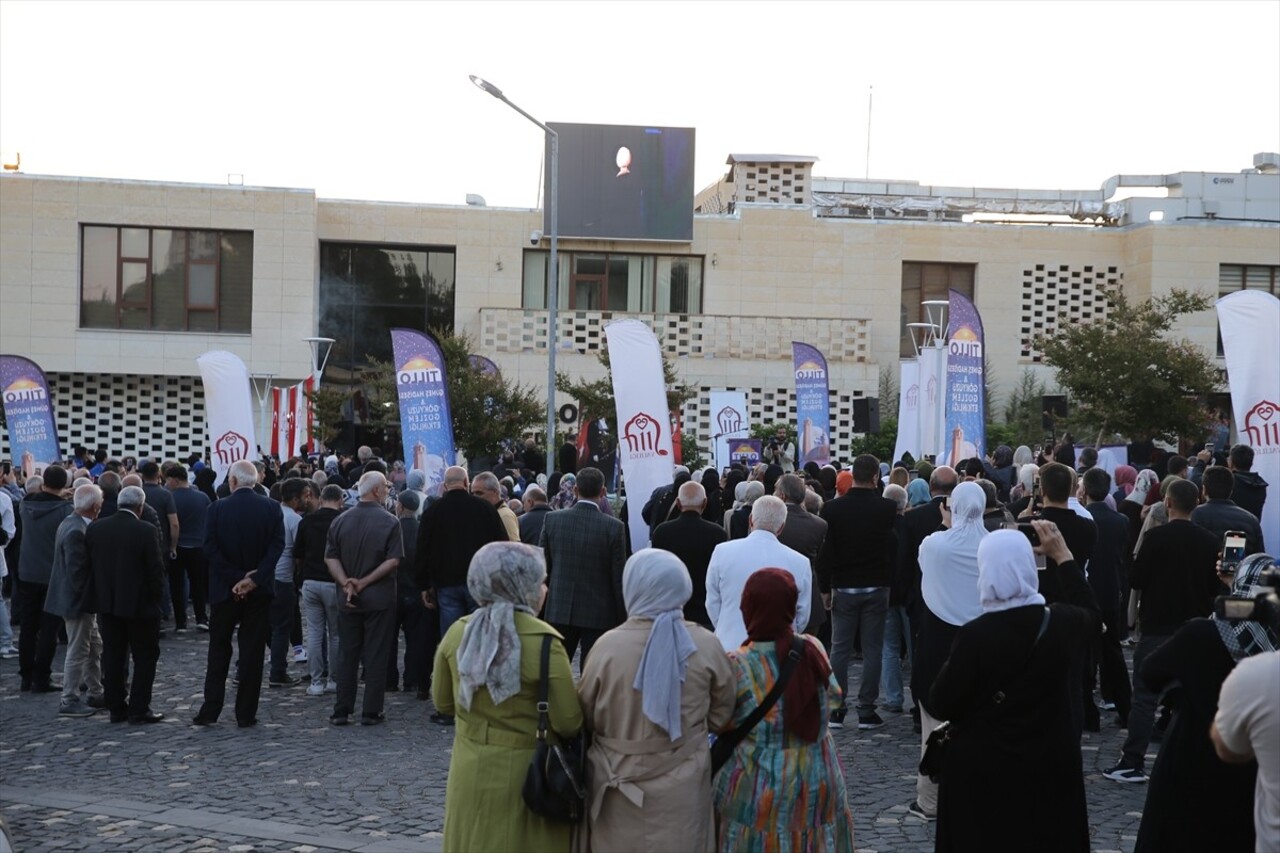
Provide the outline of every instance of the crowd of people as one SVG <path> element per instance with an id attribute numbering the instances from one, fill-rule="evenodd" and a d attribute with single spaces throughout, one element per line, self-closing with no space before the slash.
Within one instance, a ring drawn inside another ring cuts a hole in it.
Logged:
<path id="1" fill-rule="evenodd" d="M 601 471 L 564 458 L 551 477 L 535 474 L 546 460 L 532 443 L 478 474 L 452 466 L 432 491 L 424 475 L 363 446 L 354 456 L 234 462 L 222 483 L 204 460 L 137 460 L 84 451 L 21 482 L 11 465 L 0 469 L 0 572 L 13 601 L 0 607 L 0 658 L 18 658 L 22 692 L 60 694 L 57 715 L 140 725 L 162 721 L 150 698 L 167 631 L 208 633 L 203 700 L 191 723 L 216 725 L 233 686 L 236 725 L 255 726 L 263 689 L 300 689 L 324 702 L 332 726 L 383 723 L 386 692 L 405 690 L 430 703 L 430 721 L 454 728 L 444 828 L 446 850 L 594 850 L 853 851 L 855 772 L 840 763 L 837 733 L 882 728 L 885 714 L 910 714 L 922 763 L 909 813 L 936 824 L 936 849 L 1090 849 L 1080 736 L 1111 720 L 1128 734 L 1105 778 L 1122 784 L 1149 783 L 1136 849 L 1280 850 L 1280 643 L 1272 626 L 1213 616 L 1217 595 L 1255 596 L 1268 566 L 1259 519 L 1269 486 L 1253 473 L 1250 447 L 1163 458 L 1138 469 L 1066 441 L 1044 452 L 1004 447 L 950 467 L 858 456 L 847 465 L 794 467 L 794 450 L 782 433 L 762 465 L 676 472 L 671 485 L 612 502 Z M 564 743 L 585 734 L 585 817 L 576 825 L 541 817 L 522 805 L 521 789 L 540 738 Z M 1244 535 L 1244 560 L 1223 559 L 1226 533 Z M 629 526 L 646 525 L 652 547 L 631 554 Z M 713 768 L 709 742 L 737 743 L 722 767 Z M 1000 802 L 1003 842 L 990 836 L 989 803 Z M 61 683 L 51 672 L 59 641 L 66 644 Z M 1164 744 L 1149 772 L 1144 761 L 1151 742 Z M 853 660 L 862 661 L 857 689 L 848 680 Z"/>

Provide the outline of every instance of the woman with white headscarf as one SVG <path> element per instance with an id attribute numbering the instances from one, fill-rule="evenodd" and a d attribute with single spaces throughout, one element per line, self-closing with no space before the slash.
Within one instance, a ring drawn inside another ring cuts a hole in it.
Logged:
<path id="1" fill-rule="evenodd" d="M 1040 592 L 1036 558 L 1028 538 L 1020 531 L 1000 530 L 989 533 L 979 545 L 977 590 L 983 614 L 958 630 L 950 655 L 929 692 L 929 709 L 952 724 L 954 732 L 940 779 L 936 851 L 1087 851 L 1091 849 L 1078 729 L 1072 718 L 1081 687 L 1075 660 L 1102 629 L 1095 596 L 1054 523 L 1036 519 L 1031 523 L 1041 543 L 1039 547 L 1064 591 L 1064 600 L 1047 608 Z M 991 834 L 991 808 L 999 803 L 1000 833 Z"/>
<path id="2" fill-rule="evenodd" d="M 443 846 L 446 851 L 566 851 L 570 844 L 570 825 L 542 819 L 524 806 L 521 789 L 534 752 L 538 720 L 537 701 L 543 636 L 561 636 L 537 616 L 547 593 L 543 550 L 515 542 L 496 542 L 481 547 L 470 563 L 466 584 L 479 609 L 453 624 L 440 642 L 435 657 L 431 696 L 439 714 L 456 715 L 456 728 L 447 782 Z M 561 642 L 552 643 L 549 665 L 549 736 L 553 742 L 575 735 L 582 727 L 582 716 L 567 655 Z"/>
<path id="3" fill-rule="evenodd" d="M 721 731 L 732 719 L 736 697 L 733 669 L 715 634 L 683 618 L 683 607 L 692 593 L 692 582 L 684 563 L 671 552 L 652 548 L 639 551 L 625 563 L 622 592 L 629 619 L 597 640 L 583 672 L 578 692 L 593 741 L 588 753 L 590 787 L 585 828 L 579 833 L 578 848 L 592 851 L 711 851 L 715 842 L 708 733 Z"/>
<path id="4" fill-rule="evenodd" d="M 1166 701 L 1175 711 L 1153 767 L 1134 853 L 1154 853 L 1171 850 L 1252 851 L 1266 847 L 1254 838 L 1253 797 L 1258 769 L 1257 763 L 1227 764 L 1219 759 L 1207 734 L 1218 710 L 1218 698 L 1224 681 L 1243 658 L 1276 651 L 1280 638 L 1264 622 L 1233 622 L 1215 617 L 1189 620 L 1145 659 L 1136 675 L 1153 692 L 1171 691 Z M 1261 573 L 1275 563 L 1269 555 L 1260 553 L 1249 556 L 1237 566 L 1232 579 L 1232 596 L 1251 599 L 1267 589 L 1257 585 Z"/>
<path id="5" fill-rule="evenodd" d="M 919 554 L 923 606 L 915 614 L 922 620 L 919 626 L 919 645 L 914 654 L 911 685 L 912 695 L 920 700 L 922 728 L 922 748 L 929 734 L 945 717 L 937 715 L 927 703 L 930 687 L 944 663 L 960 627 L 982 615 L 983 611 L 978 594 L 978 549 L 987 532 L 983 519 L 986 503 L 985 491 L 974 481 L 959 484 L 942 504 L 942 523 L 945 529 L 929 535 L 920 543 Z M 917 776 L 916 801 L 912 807 L 913 812 L 930 817 L 936 815 L 938 787 L 923 774 Z"/>
<path id="6" fill-rule="evenodd" d="M 577 690 L 591 735 L 585 820 L 574 846 L 582 850 L 711 850 L 716 847 L 707 734 L 722 729 L 732 720 L 735 689 L 732 667 L 715 634 L 685 619 L 684 607 L 694 589 L 684 562 L 670 552 L 648 547 L 632 555 L 622 573 L 622 596 L 627 608 L 627 620 L 595 642 Z"/>

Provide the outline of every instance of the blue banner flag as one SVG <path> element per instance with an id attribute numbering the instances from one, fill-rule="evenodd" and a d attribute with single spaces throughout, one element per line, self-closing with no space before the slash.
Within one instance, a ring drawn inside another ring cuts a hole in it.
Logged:
<path id="1" fill-rule="evenodd" d="M 42 369 L 32 361 L 24 357 L 12 355 L 0 355 L 0 384 L 11 454 L 15 467 L 20 467 L 27 476 L 49 464 L 61 461 L 58 439 L 48 385 Z"/>
<path id="2" fill-rule="evenodd" d="M 471 366 L 481 371 L 487 375 L 500 376 L 500 371 L 495 362 L 484 356 L 476 354 L 470 354 L 468 358 Z"/>
<path id="3" fill-rule="evenodd" d="M 795 381 L 798 447 L 797 468 L 811 461 L 824 465 L 830 462 L 830 445 L 828 374 L 825 357 L 817 348 L 805 343 L 793 341 L 793 358 Z"/>
<path id="4" fill-rule="evenodd" d="M 408 328 L 392 328 L 391 332 L 405 465 L 411 470 L 421 470 L 427 475 L 427 493 L 438 493 L 446 468 L 455 464 L 456 455 L 443 352 L 436 338 L 427 333 Z"/>
<path id="5" fill-rule="evenodd" d="M 947 339 L 946 384 L 946 464 L 954 466 L 962 459 L 985 457 L 985 425 L 984 334 L 981 318 L 971 300 L 956 290 L 951 290 Z"/>

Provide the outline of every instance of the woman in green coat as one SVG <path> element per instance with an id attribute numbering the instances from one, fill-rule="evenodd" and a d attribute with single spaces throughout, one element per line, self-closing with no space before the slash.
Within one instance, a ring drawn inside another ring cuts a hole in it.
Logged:
<path id="1" fill-rule="evenodd" d="M 568 853 L 572 826 L 540 818 L 526 808 L 520 792 L 536 745 L 538 686 L 543 635 L 561 636 L 537 616 L 547 592 L 543 551 L 520 543 L 500 542 L 483 546 L 469 564 L 468 589 L 480 609 L 452 625 L 437 648 L 432 688 L 432 699 L 439 713 L 456 715 L 455 737 L 446 790 L 444 849 L 447 853 L 485 853 L 511 851 Z M 561 643 L 553 643 L 549 669 L 549 713 L 552 739 L 574 736 L 581 728 L 583 720 L 569 661 Z"/>

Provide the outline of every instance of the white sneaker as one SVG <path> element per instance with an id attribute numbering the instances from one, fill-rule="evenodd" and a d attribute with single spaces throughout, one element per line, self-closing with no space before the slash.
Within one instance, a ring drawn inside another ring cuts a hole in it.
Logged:
<path id="1" fill-rule="evenodd" d="M 325 685 L 320 683 L 313 683 L 307 687 L 306 694 L 310 696 L 319 696 L 326 693 Z"/>
<path id="2" fill-rule="evenodd" d="M 335 680 L 329 680 L 324 688 L 324 693 L 329 694 L 336 694 L 338 690 L 338 686 Z"/>
<path id="3" fill-rule="evenodd" d="M 304 663 L 308 661 L 308 656 L 305 648 L 301 646 L 295 646 L 293 652 L 293 663 Z"/>

